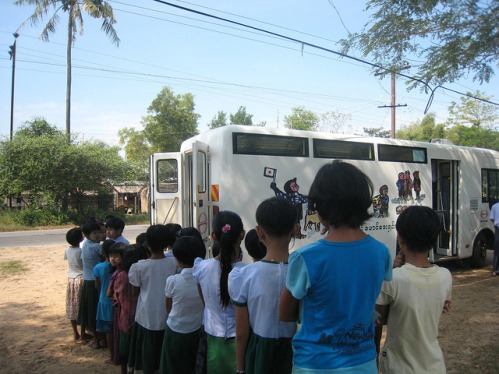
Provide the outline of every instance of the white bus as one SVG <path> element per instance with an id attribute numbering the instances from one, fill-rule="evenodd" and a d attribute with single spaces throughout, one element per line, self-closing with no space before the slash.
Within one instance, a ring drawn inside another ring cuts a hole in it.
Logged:
<path id="1" fill-rule="evenodd" d="M 173 222 L 197 228 L 209 246 L 212 216 L 222 210 L 231 210 L 241 215 L 246 231 L 256 226 L 255 211 L 260 201 L 276 195 L 290 198 L 299 212 L 301 230 L 292 244 L 292 250 L 320 237 L 321 229 L 317 214 L 307 209 L 307 193 L 318 169 L 330 160 L 339 159 L 354 164 L 370 177 L 374 186 L 372 217 L 361 229 L 386 244 L 394 256 L 396 249 L 396 234 L 395 225 L 398 214 L 410 205 L 424 205 L 433 208 L 440 216 L 443 228 L 431 257 L 434 261 L 449 259 L 468 259 L 473 267 L 483 266 L 488 248 L 492 248 L 494 229 L 488 218 L 492 202 L 499 201 L 499 153 L 491 150 L 449 145 L 443 141 L 427 143 L 412 141 L 351 136 L 306 131 L 270 129 L 262 127 L 232 125 L 205 132 L 184 141 L 179 152 L 153 154 L 150 161 L 150 211 L 152 224 Z"/>

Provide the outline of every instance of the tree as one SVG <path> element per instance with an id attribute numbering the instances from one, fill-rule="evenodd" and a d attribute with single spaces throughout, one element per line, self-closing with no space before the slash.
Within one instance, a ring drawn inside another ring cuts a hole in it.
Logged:
<path id="1" fill-rule="evenodd" d="M 366 135 L 370 137 L 389 138 L 391 137 L 391 132 L 390 130 L 386 130 L 381 127 L 375 128 L 368 128 L 364 127 L 363 130 Z"/>
<path id="2" fill-rule="evenodd" d="M 51 132 L 54 128 L 48 125 L 44 133 L 36 134 L 40 121 L 36 120 L 31 128 L 28 123 L 21 131 L 17 132 L 11 141 L 0 142 L 0 194 L 5 195 L 17 196 L 27 193 L 32 197 L 34 204 L 43 201 L 59 205 L 64 212 L 70 205 L 78 209 L 83 209 L 82 198 L 89 192 L 101 192 L 110 193 L 112 182 L 118 182 L 123 180 L 127 168 L 123 160 L 119 155 L 119 147 L 112 147 L 102 142 L 86 142 L 80 145 L 67 142 L 66 135 L 61 131 Z"/>
<path id="3" fill-rule="evenodd" d="M 499 151 L 499 133 L 491 129 L 477 126 L 472 126 L 470 127 L 462 125 L 457 125 L 447 130 L 447 137 L 453 144 L 467 146 L 484 148 Z"/>
<path id="4" fill-rule="evenodd" d="M 140 131 L 133 128 L 124 128 L 118 131 L 120 145 L 124 145 L 126 160 L 128 165 L 127 172 L 127 181 L 147 181 L 149 178 L 149 155 L 151 154 L 150 147 L 146 139 L 143 131 Z"/>
<path id="5" fill-rule="evenodd" d="M 494 128 L 499 118 L 498 107 L 492 104 L 488 104 L 485 102 L 476 100 L 466 96 L 461 96 L 459 104 L 453 101 L 448 109 L 449 111 L 449 116 L 447 122 L 448 124 L 457 125 L 469 125 L 486 128 Z M 491 100 L 491 97 L 486 95 L 479 91 L 475 93 L 468 92 L 467 94 L 470 95 L 487 100 Z"/>
<path id="6" fill-rule="evenodd" d="M 413 140 L 428 142 L 432 139 L 441 138 L 445 138 L 444 124 L 436 124 L 435 117 L 435 113 L 428 113 L 423 119 L 420 123 L 415 123 L 399 130 L 396 133 L 396 138 L 402 139 Z"/>
<path id="7" fill-rule="evenodd" d="M 292 110 L 292 114 L 284 117 L 285 127 L 292 129 L 305 130 L 313 131 L 317 130 L 319 123 L 319 118 L 314 112 L 307 110 L 303 107 L 293 107 Z"/>
<path id="8" fill-rule="evenodd" d="M 217 115 L 215 115 L 209 125 L 210 130 L 211 129 L 214 129 L 220 127 L 227 126 L 227 115 L 226 113 L 222 111 L 218 111 Z"/>
<path id="9" fill-rule="evenodd" d="M 499 54 L 499 31 L 498 26 L 499 4 L 497 0 L 474 1 L 460 0 L 423 0 L 419 1 L 381 0 L 368 0 L 366 10 L 375 9 L 370 20 L 360 33 L 356 33 L 341 41 L 344 53 L 348 53 L 349 49 L 356 47 L 366 56 L 370 56 L 376 64 L 394 69 L 412 64 L 410 58 L 416 57 L 424 60 L 418 69 L 417 78 L 429 84 L 438 85 L 453 82 L 466 75 L 473 75 L 473 79 L 481 83 L 489 81 L 498 63 L 497 58 Z M 417 87 L 421 82 L 412 81 L 409 88 Z"/>
<path id="10" fill-rule="evenodd" d="M 324 131 L 334 133 L 339 133 L 344 131 L 346 122 L 351 120 L 351 114 L 344 114 L 337 111 L 331 111 L 325 113 L 321 115 L 321 130 Z"/>
<path id="11" fill-rule="evenodd" d="M 20 128 L 16 132 L 16 136 L 33 137 L 47 135 L 54 136 L 61 133 L 56 127 L 50 125 L 44 118 L 40 117 L 34 117 L 31 121 L 27 121 L 22 124 Z"/>
<path id="12" fill-rule="evenodd" d="M 230 114 L 230 123 L 232 124 L 247 125 L 252 125 L 252 119 L 253 115 L 248 114 L 246 111 L 246 107 L 242 106 L 240 106 L 237 112 L 233 114 Z"/>
<path id="13" fill-rule="evenodd" d="M 143 133 L 144 138 L 150 146 L 150 152 L 175 152 L 180 150 L 180 145 L 184 140 L 198 134 L 197 123 L 200 116 L 194 111 L 195 107 L 193 95 L 189 93 L 181 95 L 175 95 L 168 87 L 164 87 L 148 108 L 148 115 L 144 117 L 142 122 L 144 126 Z"/>
<path id="14" fill-rule="evenodd" d="M 101 29 L 110 37 L 112 42 L 118 46 L 120 41 L 113 26 L 116 22 L 112 8 L 107 1 L 101 0 L 16 0 L 15 4 L 19 6 L 28 5 L 34 5 L 35 9 L 31 16 L 19 27 L 18 31 L 29 21 L 34 26 L 43 20 L 44 16 L 48 14 L 52 9 L 53 13 L 49 20 L 41 32 L 41 39 L 45 41 L 49 41 L 50 35 L 55 33 L 56 27 L 59 20 L 59 13 L 64 11 L 68 16 L 67 62 L 66 85 L 66 131 L 69 142 L 70 136 L 71 90 L 72 64 L 72 59 L 71 55 L 72 47 L 76 39 L 76 35 L 78 31 L 83 35 L 83 19 L 82 10 L 93 18 L 102 19 L 102 24 Z"/>

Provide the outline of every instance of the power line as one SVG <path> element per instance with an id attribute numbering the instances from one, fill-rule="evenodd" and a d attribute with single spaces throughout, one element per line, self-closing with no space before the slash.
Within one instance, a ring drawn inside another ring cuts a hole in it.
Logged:
<path id="1" fill-rule="evenodd" d="M 311 43 L 271 31 L 221 17 L 182 6 L 178 5 L 162 0 L 153 0 L 162 4 L 189 12 L 240 26 L 246 28 L 271 35 L 290 41 L 301 44 L 302 48 L 306 46 L 327 52 L 365 64 L 377 69 L 384 70 L 388 72 L 392 72 L 391 68 L 387 68 L 377 64 L 327 48 Z M 435 91 L 439 88 L 445 89 L 480 101 L 499 106 L 499 103 L 497 103 L 465 93 L 454 90 L 441 85 L 433 88 L 426 82 L 418 78 L 395 71 L 392 71 L 397 75 L 404 77 L 404 78 L 416 81 L 422 84 L 431 91 L 430 97 L 424 112 L 426 114 L 431 106 L 434 97 Z"/>

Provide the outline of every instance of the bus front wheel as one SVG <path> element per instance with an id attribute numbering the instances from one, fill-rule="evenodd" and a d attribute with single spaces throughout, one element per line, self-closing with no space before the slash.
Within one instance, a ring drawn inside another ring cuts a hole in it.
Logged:
<path id="1" fill-rule="evenodd" d="M 471 266 L 475 268 L 480 268 L 484 266 L 486 258 L 487 252 L 487 241 L 485 233 L 479 233 L 474 242 L 473 248 L 473 252 L 470 261 Z"/>

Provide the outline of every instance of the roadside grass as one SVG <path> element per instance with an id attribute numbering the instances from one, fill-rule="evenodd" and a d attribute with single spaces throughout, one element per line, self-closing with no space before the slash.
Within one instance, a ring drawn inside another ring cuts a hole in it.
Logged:
<path id="1" fill-rule="evenodd" d="M 28 268 L 24 265 L 23 265 L 21 261 L 17 260 L 12 260 L 8 261 L 0 262 L 0 274 L 3 275 L 10 276 L 19 274 L 28 271 Z"/>
<path id="2" fill-rule="evenodd" d="M 78 213 L 72 220 L 67 217 L 59 216 L 52 216 L 47 218 L 46 214 L 40 214 L 28 215 L 28 210 L 16 211 L 0 210 L 0 232 L 6 232 L 49 229 L 69 228 L 83 224 L 86 217 L 92 216 L 105 218 L 108 215 L 115 215 L 124 219 L 126 225 L 149 224 L 149 214 L 122 214 L 121 212 L 103 211 L 85 213 Z"/>

